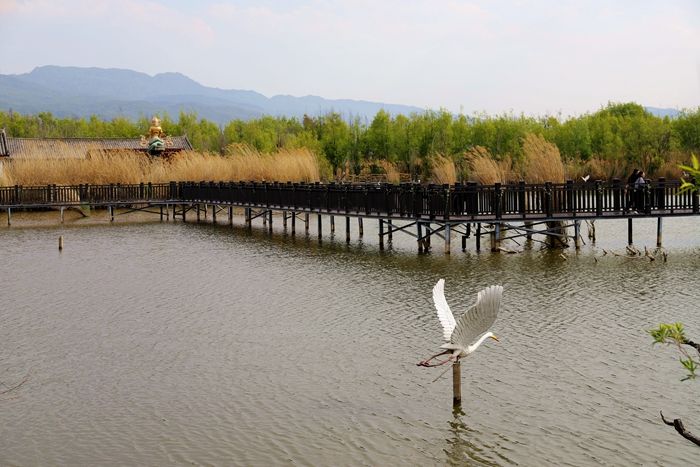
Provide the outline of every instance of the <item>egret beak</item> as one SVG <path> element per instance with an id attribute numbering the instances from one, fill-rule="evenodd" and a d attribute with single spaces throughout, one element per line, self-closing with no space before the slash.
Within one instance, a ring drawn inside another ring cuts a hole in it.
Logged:
<path id="1" fill-rule="evenodd" d="M 500 342 L 498 338 L 496 337 L 498 336 L 493 335 L 491 336 L 490 337 L 490 338 L 498 342 Z"/>

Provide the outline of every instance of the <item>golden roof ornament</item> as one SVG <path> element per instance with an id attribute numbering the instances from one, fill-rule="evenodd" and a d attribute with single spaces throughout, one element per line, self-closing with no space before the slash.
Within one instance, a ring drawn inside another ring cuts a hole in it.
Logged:
<path id="1" fill-rule="evenodd" d="M 140 145 L 146 147 L 147 145 L 147 153 L 152 156 L 159 156 L 164 152 L 166 147 L 172 147 L 173 143 L 170 136 L 166 136 L 160 124 L 160 119 L 154 115 L 151 120 L 151 125 L 149 129 L 148 140 L 145 136 L 141 136 Z"/>

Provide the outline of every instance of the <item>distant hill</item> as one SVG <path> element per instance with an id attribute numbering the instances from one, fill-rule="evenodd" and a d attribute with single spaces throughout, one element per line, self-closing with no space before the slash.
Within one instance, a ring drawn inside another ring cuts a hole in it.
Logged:
<path id="1" fill-rule="evenodd" d="M 346 117 L 354 116 L 371 119 L 381 108 L 392 114 L 408 114 L 425 110 L 417 107 L 356 100 L 331 100 L 316 96 L 299 97 L 280 95 L 269 98 L 255 91 L 218 89 L 204 86 L 179 73 L 163 73 L 152 76 L 131 70 L 50 66 L 41 66 L 29 73 L 16 75 L 0 75 L 0 109 L 25 113 L 50 112 L 59 117 L 71 116 L 82 117 L 93 115 L 108 119 L 120 116 L 135 118 L 165 112 L 175 117 L 182 111 L 197 113 L 199 117 L 220 123 L 225 123 L 234 119 L 250 119 L 266 115 L 296 117 L 301 117 L 305 114 L 316 116 L 335 111 Z"/>
<path id="2" fill-rule="evenodd" d="M 681 114 L 680 113 L 679 109 L 669 108 L 645 107 L 645 110 L 653 115 L 661 118 L 666 117 L 674 118 Z"/>

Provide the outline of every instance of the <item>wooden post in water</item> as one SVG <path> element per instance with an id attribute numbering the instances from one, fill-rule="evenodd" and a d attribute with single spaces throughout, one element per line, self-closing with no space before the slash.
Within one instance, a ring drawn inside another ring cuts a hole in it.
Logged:
<path id="1" fill-rule="evenodd" d="M 417 237 L 418 253 L 423 253 L 423 249 L 422 230 L 422 224 L 419 220 L 416 224 L 417 226 Z"/>
<path id="2" fill-rule="evenodd" d="M 662 245 L 662 222 L 663 218 L 658 216 L 657 221 L 657 239 L 656 243 L 657 247 L 661 247 Z"/>
<path id="3" fill-rule="evenodd" d="M 201 208 L 199 203 L 197 203 L 196 206 L 196 218 L 198 224 L 200 221 L 200 212 Z"/>
<path id="4" fill-rule="evenodd" d="M 330 217 L 330 230 L 331 234 L 334 234 L 335 232 L 335 226 L 334 217 L 332 214 Z"/>
<path id="5" fill-rule="evenodd" d="M 59 251 L 62 251 L 63 249 L 64 240 L 63 242 L 63 236 L 61 235 L 58 240 L 58 247 Z"/>
<path id="6" fill-rule="evenodd" d="M 575 248 L 576 250 L 580 250 L 580 245 L 581 247 L 580 240 L 580 221 L 575 219 L 574 224 L 574 236 L 575 236 L 574 240 Z"/>
<path id="7" fill-rule="evenodd" d="M 451 226 L 448 222 L 445 226 L 445 238 L 444 253 L 448 255 L 450 254 L 451 246 Z"/>
<path id="8" fill-rule="evenodd" d="M 384 222 L 381 218 L 378 220 L 379 224 L 379 246 L 380 250 L 384 250 Z"/>
<path id="9" fill-rule="evenodd" d="M 350 217 L 345 217 L 346 223 L 346 243 L 350 243 Z"/>
<path id="10" fill-rule="evenodd" d="M 159 206 L 160 214 L 160 222 L 163 222 L 164 216 L 164 212 L 163 205 L 161 205 Z"/>
<path id="11" fill-rule="evenodd" d="M 632 218 L 628 218 L 628 245 L 632 245 L 633 243 L 633 222 Z"/>
<path id="12" fill-rule="evenodd" d="M 317 231 L 318 229 L 317 235 L 320 240 L 322 237 L 322 216 L 319 212 L 319 214 L 317 214 Z"/>
<path id="13" fill-rule="evenodd" d="M 476 251 L 478 252 L 480 251 L 481 241 L 481 223 L 477 223 L 476 236 L 475 241 L 476 239 Z"/>
<path id="14" fill-rule="evenodd" d="M 212 205 L 212 223 L 215 224 L 217 223 L 217 205 Z M 206 210 L 205 212 L 205 220 L 206 218 Z"/>
<path id="15" fill-rule="evenodd" d="M 233 226 L 233 208 L 234 207 L 230 206 L 228 208 L 228 215 L 229 225 L 232 226 Z"/>
<path id="16" fill-rule="evenodd" d="M 63 223 L 64 223 L 64 207 L 61 207 L 60 210 L 60 222 Z"/>
<path id="17" fill-rule="evenodd" d="M 7 225 L 10 226 L 11 226 L 11 208 L 8 208 L 7 211 Z"/>
<path id="18" fill-rule="evenodd" d="M 183 223 L 187 222 L 186 221 L 186 214 L 187 208 L 185 204 L 182 204 L 181 207 L 181 211 Z"/>
<path id="19" fill-rule="evenodd" d="M 287 220 L 287 211 L 285 210 L 282 211 L 283 219 L 283 229 L 286 231 L 288 223 Z"/>
<path id="20" fill-rule="evenodd" d="M 532 239 L 532 229 L 533 223 L 531 222 L 524 222 L 524 228 L 527 230 L 526 235 L 526 239 L 527 241 L 531 241 Z"/>
<path id="21" fill-rule="evenodd" d="M 463 253 L 465 250 L 466 252 L 466 245 L 467 237 L 464 235 L 462 235 L 461 238 L 461 243 Z"/>
<path id="22" fill-rule="evenodd" d="M 309 230 L 309 214 L 307 211 L 305 214 L 305 233 L 308 234 Z"/>
<path id="23" fill-rule="evenodd" d="M 291 218 L 291 232 L 292 236 L 295 236 L 295 230 L 296 218 L 297 216 L 296 211 L 292 211 Z"/>
<path id="24" fill-rule="evenodd" d="M 273 212 L 270 208 L 270 210 L 268 210 L 269 222 L 268 226 L 269 228 L 269 232 L 272 233 L 273 229 Z"/>
<path id="25" fill-rule="evenodd" d="M 452 366 L 453 372 L 453 406 L 461 406 L 461 363 L 458 359 Z"/>
<path id="26" fill-rule="evenodd" d="M 109 207 L 110 221 L 110 222 L 114 222 L 114 207 L 110 205 Z"/>
<path id="27" fill-rule="evenodd" d="M 358 221 L 359 237 L 362 238 L 363 236 L 363 219 L 362 217 L 358 217 Z"/>
<path id="28" fill-rule="evenodd" d="M 387 233 L 387 237 L 390 243 L 393 239 L 393 224 L 392 220 L 388 220 L 387 223 L 388 232 Z"/>

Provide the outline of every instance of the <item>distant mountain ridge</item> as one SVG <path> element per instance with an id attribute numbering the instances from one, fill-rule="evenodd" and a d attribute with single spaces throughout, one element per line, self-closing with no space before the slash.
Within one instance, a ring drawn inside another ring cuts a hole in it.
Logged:
<path id="1" fill-rule="evenodd" d="M 41 66 L 29 73 L 14 75 L 0 75 L 0 109 L 7 110 L 12 109 L 21 113 L 51 112 L 57 116 L 87 117 L 93 115 L 109 119 L 119 116 L 134 118 L 165 112 L 176 118 L 180 111 L 195 112 L 201 117 L 222 124 L 234 119 L 251 119 L 266 115 L 296 117 L 301 117 L 305 114 L 316 116 L 335 111 L 346 117 L 354 116 L 371 119 L 381 108 L 392 114 L 406 114 L 425 111 L 418 107 L 348 99 L 333 100 L 315 96 L 298 97 L 283 95 L 268 97 L 254 91 L 242 90 L 229 90 L 207 87 L 179 73 L 163 73 L 152 76 L 132 70 L 51 66 Z"/>

